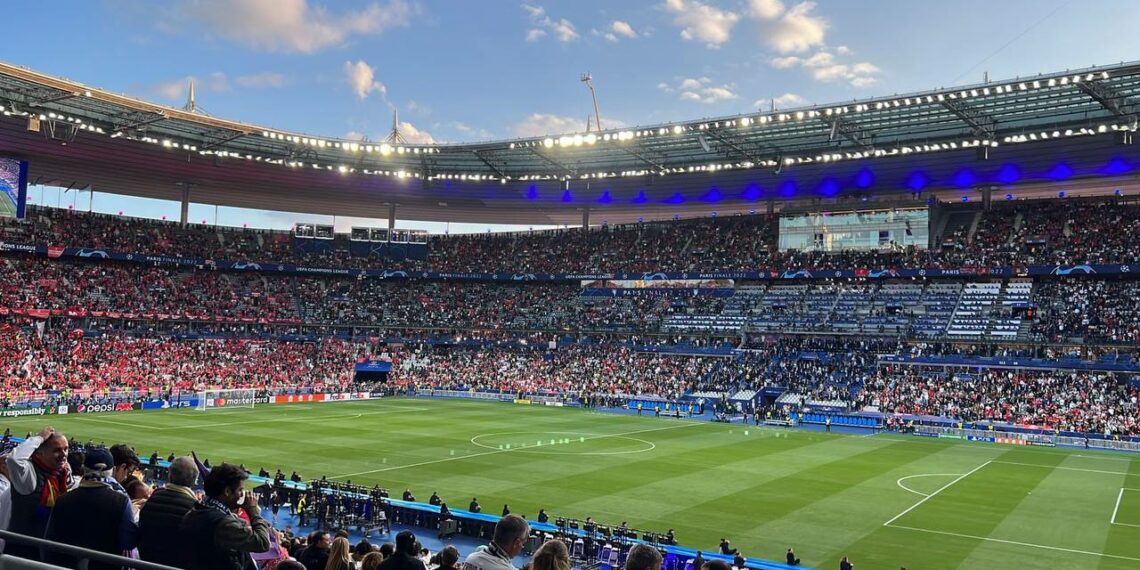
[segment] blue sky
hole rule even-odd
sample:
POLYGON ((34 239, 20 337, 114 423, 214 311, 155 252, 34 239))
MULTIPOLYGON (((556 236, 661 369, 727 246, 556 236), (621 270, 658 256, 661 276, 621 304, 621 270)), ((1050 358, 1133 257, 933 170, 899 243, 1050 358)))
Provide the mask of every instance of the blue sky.
MULTIPOLYGON (((58 0, 51 2, 22 2, 7 9, 9 24, 0 59, 146 100, 181 106, 190 77, 197 81, 199 106, 211 115, 322 136, 382 139, 391 128, 392 109, 399 109, 404 135, 419 142, 499 139, 583 130, 593 107, 579 74, 592 72, 605 128, 741 113, 774 103, 781 108, 979 82, 986 70, 994 79, 1138 59, 1140 39, 1132 27, 1140 18, 1140 2, 1121 0, 810 1, 766 0, 541 1, 317 0, 58 0)), ((293 221, 330 221, 326 216, 245 212, 224 208, 217 215, 221 224, 287 228, 293 221)), ((177 216, 178 205, 95 194, 95 210, 150 216, 177 216)), ((89 196, 34 188, 31 199, 86 208, 89 196)), ((214 221, 214 206, 195 206, 192 219, 214 221)), ((484 231, 485 226, 451 225, 450 231, 484 231)), ((442 224, 400 224, 444 232, 442 224)), ((338 230, 355 222, 338 219, 338 230)))

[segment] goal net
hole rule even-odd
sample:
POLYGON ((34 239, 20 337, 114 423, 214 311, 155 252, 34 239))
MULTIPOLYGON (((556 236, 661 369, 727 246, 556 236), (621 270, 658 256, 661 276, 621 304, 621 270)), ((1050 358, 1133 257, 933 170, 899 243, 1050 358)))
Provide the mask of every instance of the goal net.
POLYGON ((252 389, 222 389, 202 391, 198 393, 197 410, 207 410, 229 408, 254 408, 256 400, 256 391, 252 389))

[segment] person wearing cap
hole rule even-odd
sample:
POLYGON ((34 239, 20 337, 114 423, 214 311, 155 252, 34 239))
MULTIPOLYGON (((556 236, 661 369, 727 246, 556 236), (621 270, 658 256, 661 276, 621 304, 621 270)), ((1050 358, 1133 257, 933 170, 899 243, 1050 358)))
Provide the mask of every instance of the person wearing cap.
POLYGON ((491 543, 477 549, 466 558, 464 564, 465 570, 518 570, 511 561, 522 552, 530 533, 529 523, 523 518, 517 515, 508 515, 501 518, 496 525, 491 543))
MULTIPOLYGON (((52 509, 56 503, 72 486, 71 471, 68 461, 69 442, 65 436, 49 426, 44 428, 36 435, 29 437, 12 451, 5 461, 11 486, 11 517, 8 531, 38 538, 43 538, 52 509)), ((37 560, 41 557, 38 548, 8 541, 5 550, 6 554, 37 560)))
POLYGON ((199 472, 191 456, 182 456, 172 461, 169 468, 169 479, 167 484, 153 493, 139 512, 140 537, 138 546, 140 559, 147 561, 177 567, 181 564, 182 558, 179 551, 178 532, 183 518, 194 506, 197 500, 192 488, 197 482, 199 472))
MULTIPOLYGON (((107 482, 114 467, 111 453, 105 449, 96 448, 86 451, 83 467, 83 477, 76 489, 61 496, 52 510, 44 539, 116 555, 120 555, 136 546, 139 532, 130 501, 125 495, 111 488, 107 482)), ((69 555, 49 550, 44 550, 44 562, 65 567, 73 567, 77 561, 69 555)), ((116 570, 120 565, 91 561, 87 567, 91 570, 116 570)))
POLYGON ((405 529, 396 535, 396 540, 395 552, 380 563, 377 570, 426 570, 424 563, 419 557, 420 551, 414 532, 405 529))
POLYGON ((256 566, 250 554, 264 552, 270 549, 270 524, 261 517, 255 500, 248 498, 242 484, 249 476, 236 465, 222 463, 211 470, 204 480, 205 497, 183 518, 180 529, 184 568, 188 570, 253 570, 256 566), (240 507, 250 519, 248 524, 235 513, 240 507))

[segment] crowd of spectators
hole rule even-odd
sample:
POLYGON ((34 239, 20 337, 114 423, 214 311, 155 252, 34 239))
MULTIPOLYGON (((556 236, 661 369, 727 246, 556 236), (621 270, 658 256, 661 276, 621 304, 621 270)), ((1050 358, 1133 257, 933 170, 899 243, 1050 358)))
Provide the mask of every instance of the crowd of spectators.
POLYGON ((1140 435, 1139 389, 1110 374, 1072 371, 1019 371, 996 369, 974 370, 970 372, 915 367, 895 369, 885 368, 868 381, 856 400, 859 406, 874 406, 882 412, 946 417, 968 422, 991 420, 1056 430, 1116 435, 1140 435))
POLYGON ((1140 344, 1140 283, 1133 281, 1115 281, 1088 279, 1053 281, 1038 285, 1035 295, 1041 315, 1032 331, 1039 339, 1051 342, 1060 342, 1067 339, 1078 338, 1090 343, 1121 344, 1140 344))
POLYGON ((87 338, 68 330, 49 329, 39 333, 12 328, 0 334, 0 408, 26 400, 51 398, 54 403, 66 404, 84 400, 115 397, 138 398, 148 397, 168 398, 174 392, 194 392, 205 389, 250 388, 266 390, 301 386, 336 391, 352 384, 354 362, 370 353, 367 343, 352 343, 330 338, 317 343, 301 343, 243 340, 204 340, 182 341, 166 338, 132 338, 114 335, 87 338))
POLYGON ((972 236, 967 226, 946 227, 936 249, 888 248, 881 251, 820 252, 776 251, 777 219, 756 215, 605 226, 586 233, 577 229, 430 237, 427 260, 390 260, 350 256, 348 239, 339 235, 328 248, 296 248, 289 233, 191 224, 184 229, 177 223, 32 207, 28 222, 0 221, 0 239, 29 243, 109 249, 131 253, 338 267, 399 269, 447 272, 567 273, 674 271, 731 271, 796 268, 1019 266, 1035 264, 1136 263, 1140 258, 1140 247, 1135 237, 1140 231, 1140 207, 1105 199, 997 203, 982 215, 972 236))

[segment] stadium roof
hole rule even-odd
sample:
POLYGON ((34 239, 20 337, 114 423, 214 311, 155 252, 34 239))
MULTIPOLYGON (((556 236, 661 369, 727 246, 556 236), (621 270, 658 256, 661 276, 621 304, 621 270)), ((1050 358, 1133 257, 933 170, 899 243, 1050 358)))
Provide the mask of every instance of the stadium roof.
POLYGON ((192 202, 323 214, 386 217, 389 204, 397 204, 399 218, 436 221, 547 224, 580 223, 582 208, 590 208, 593 221, 619 222, 755 210, 770 200, 828 199, 895 192, 961 192, 987 185, 1005 186, 1112 177, 1115 185, 1131 183, 1140 160, 1130 144, 1140 109, 1140 62, 840 103, 590 133, 462 144, 404 145, 321 137, 215 118, 158 105, 0 62, 0 153, 28 159, 31 182, 178 201, 185 186, 192 202))

